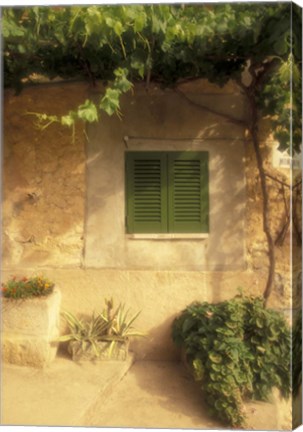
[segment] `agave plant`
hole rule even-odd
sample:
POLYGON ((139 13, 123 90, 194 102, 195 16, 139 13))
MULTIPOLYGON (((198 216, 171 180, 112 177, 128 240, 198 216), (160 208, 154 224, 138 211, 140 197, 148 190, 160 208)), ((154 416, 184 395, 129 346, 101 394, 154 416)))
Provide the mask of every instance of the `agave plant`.
MULTIPOLYGON (((112 319, 110 330, 106 336, 102 337, 103 341, 110 341, 109 356, 112 356, 112 354, 117 347, 119 343, 128 342, 130 337, 142 337, 146 334, 135 329, 133 325, 134 321, 139 317, 140 311, 130 317, 130 310, 126 310, 125 305, 121 303, 113 314, 109 315, 112 319)), ((113 301, 105 303, 113 309, 113 301)), ((106 315, 104 318, 107 319, 106 315)))
POLYGON ((100 315, 105 322, 110 323, 109 327, 108 325, 107 334, 109 335, 113 333, 112 324, 118 312, 118 308, 115 312, 114 309, 114 303, 112 298, 110 299, 105 299, 105 303, 106 307, 100 314, 100 315))
POLYGON ((102 315, 95 316, 95 314, 92 314, 91 318, 86 320, 77 318, 76 316, 69 312, 64 311, 63 314, 71 333, 64 335, 59 338, 59 341, 79 342, 78 354, 79 355, 92 349, 97 357, 99 355, 99 351, 98 342, 101 340, 102 336, 106 335, 111 325, 111 321, 106 320, 102 315))
POLYGON ((144 336, 144 333, 137 331, 133 326, 134 322, 140 314, 140 312, 130 316, 130 311, 126 309, 124 304, 120 304, 115 310, 114 304, 112 299, 105 301, 106 308, 98 315, 92 314, 91 318, 81 319, 69 312, 62 312, 71 333, 59 337, 59 341, 65 341, 70 342, 69 347, 74 359, 78 359, 82 357, 90 358, 100 357, 104 356, 104 352, 108 352, 108 356, 111 358, 115 350, 119 351, 119 347, 127 352, 129 337, 144 336))
POLYGON ((140 336, 144 336, 145 334, 135 329, 132 324, 137 319, 141 312, 140 311, 129 318, 130 310, 126 310, 126 309, 124 304, 120 304, 117 311, 115 318, 112 325, 113 334, 119 337, 124 338, 135 337, 140 336))

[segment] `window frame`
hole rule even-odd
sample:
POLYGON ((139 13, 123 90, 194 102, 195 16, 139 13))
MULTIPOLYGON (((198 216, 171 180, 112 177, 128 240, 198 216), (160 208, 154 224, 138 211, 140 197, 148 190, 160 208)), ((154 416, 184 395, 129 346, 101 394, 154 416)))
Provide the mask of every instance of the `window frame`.
POLYGON ((209 231, 209 152, 204 150, 199 151, 186 150, 182 151, 178 150, 155 151, 149 150, 129 150, 125 152, 125 232, 129 238, 144 238, 157 239, 168 238, 172 239, 185 238, 204 238, 208 237, 209 231), (161 222, 158 228, 152 228, 149 230, 135 228, 135 224, 139 224, 135 221, 134 210, 134 196, 135 160, 147 160, 159 157, 161 169, 161 222), (177 220, 174 204, 174 195, 177 181, 173 178, 174 163, 181 161, 199 161, 200 166, 199 175, 199 191, 200 219, 195 229, 191 229, 191 222, 187 221, 181 224, 177 220), (182 225, 185 229, 181 228, 182 225))

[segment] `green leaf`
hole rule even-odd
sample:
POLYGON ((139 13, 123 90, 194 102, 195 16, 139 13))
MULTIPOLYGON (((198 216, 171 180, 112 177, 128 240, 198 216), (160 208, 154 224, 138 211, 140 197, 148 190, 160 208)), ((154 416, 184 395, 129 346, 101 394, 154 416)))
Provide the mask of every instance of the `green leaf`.
POLYGON ((115 22, 111 17, 106 17, 105 19, 106 25, 110 28, 114 28, 115 22))
POLYGON ((134 24, 134 31, 137 32, 141 32, 143 29, 146 23, 146 14, 143 12, 139 14, 135 17, 134 24))
POLYGON ((213 363, 212 362, 211 367, 214 371, 219 372, 221 371, 221 368, 222 366, 215 363, 213 363))
POLYGON ((18 37, 23 37, 25 33, 25 29, 24 29, 19 25, 12 20, 5 17, 3 17, 2 22, 2 35, 6 38, 11 37, 9 36, 18 37))
POLYGON ((119 90, 120 92, 124 93, 130 90, 133 86, 133 84, 127 78, 128 71, 124 68, 117 68, 114 72, 115 77, 114 85, 115 89, 119 90))
POLYGON ((235 329, 239 326, 238 322, 234 322, 231 321, 227 322, 226 321, 226 326, 231 329, 235 329))
POLYGON ((138 57, 133 57, 132 61, 131 62, 131 67, 136 70, 137 70, 140 77, 142 78, 144 77, 145 65, 145 61, 140 60, 138 57))
POLYGON ((125 93, 130 90, 133 86, 133 84, 126 78, 124 77, 116 81, 115 85, 116 89, 120 90, 123 93, 125 93))
POLYGON ((219 382, 218 381, 220 377, 220 375, 216 373, 210 372, 209 375, 210 379, 215 382, 219 382))
POLYGON ((215 363, 221 363, 222 361, 222 356, 218 354, 211 352, 210 354, 209 352, 209 356, 208 354, 210 360, 215 363))
POLYGON ((69 115, 66 115, 61 117, 61 123, 62 125, 70 127, 71 126, 74 124, 74 120, 73 116, 69 115))
POLYGON ((191 317, 189 317, 185 319, 182 326, 182 330, 184 333, 188 332, 189 329, 194 326, 196 321, 191 317))
POLYGON ((80 105, 77 112, 79 118, 90 123, 97 121, 98 121, 98 113, 96 105, 92 101, 87 99, 84 104, 80 105))
POLYGON ((112 115, 119 109, 119 99, 121 94, 121 90, 111 88, 107 88, 105 95, 102 99, 99 105, 100 109, 104 110, 107 114, 111 116, 112 115))
POLYGON ((200 381, 203 379, 205 371, 202 361, 199 359, 194 359, 193 362, 194 373, 194 377, 196 381, 200 381))
POLYGON ((114 25, 114 30, 117 36, 121 36, 121 35, 123 32, 123 27, 121 22, 120 21, 116 21, 114 25))
POLYGON ((256 321, 256 326, 259 328, 263 328, 263 320, 259 318, 257 318, 256 321))

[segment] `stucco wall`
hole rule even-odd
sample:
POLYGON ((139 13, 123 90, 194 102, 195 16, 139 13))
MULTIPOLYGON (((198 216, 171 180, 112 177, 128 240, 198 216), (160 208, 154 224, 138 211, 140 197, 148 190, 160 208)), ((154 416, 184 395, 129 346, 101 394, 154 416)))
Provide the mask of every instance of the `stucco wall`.
POLYGON ((34 116, 27 114, 31 112, 54 114, 64 114, 82 102, 86 94, 86 85, 69 84, 64 86, 46 85, 24 89, 20 96, 14 96, 13 91, 6 91, 4 97, 3 172, 2 176, 3 184, 3 228, 2 232, 3 238, 3 266, 43 266, 80 265, 82 257, 85 191, 85 139, 83 133, 83 125, 78 125, 74 143, 71 131, 58 126, 53 126, 41 131, 35 127, 34 116))
MULTIPOLYGON (((87 193, 85 251, 84 263, 86 267, 105 268, 201 270, 237 270, 245 268, 244 233, 245 193, 244 160, 244 128, 211 113, 197 108, 173 91, 150 88, 148 95, 144 87, 137 87, 134 95, 125 98, 122 105, 123 119, 112 117, 105 122, 89 127, 87 174, 87 193), (138 150, 142 151, 155 150, 166 151, 201 150, 209 152, 209 170, 210 230, 208 239, 172 239, 167 236, 155 239, 136 238, 126 235, 125 224, 125 150, 138 150)), ((209 84, 205 94, 205 88, 187 91, 187 95, 197 103, 209 106, 220 106, 220 112, 230 113, 239 119, 243 118, 244 113, 242 96, 233 88, 227 89, 225 93, 216 93, 209 84)))
MULTIPOLYGON (((247 141, 244 128, 210 112, 196 107, 174 92, 151 88, 147 94, 143 88, 135 88, 134 94, 124 98, 122 105, 123 119, 102 115, 100 125, 90 126, 87 131, 88 141, 83 131, 84 125, 78 125, 74 143, 70 131, 58 125, 52 125, 42 132, 35 129, 32 116, 23 115, 28 111, 62 113, 74 108, 87 97, 89 91, 85 83, 69 83, 26 88, 18 97, 11 92, 5 92, 3 168, 3 242, 2 275, 3 281, 13 274, 20 275, 42 273, 54 280, 62 291, 62 307, 76 313, 88 314, 103 307, 104 299, 112 296, 116 302, 124 302, 134 310, 141 310, 137 326, 149 333, 148 337, 134 342, 133 347, 139 358, 172 358, 177 354, 170 339, 170 328, 173 318, 193 300, 217 301, 232 297, 240 286, 249 293, 261 294, 264 289, 267 273, 266 239, 262 231, 262 202, 260 198, 260 184, 251 142, 247 141), (126 238, 124 224, 124 168, 125 136, 129 136, 128 147, 134 149, 201 149, 210 151, 210 234, 207 239, 191 240, 135 240, 126 238)), ((196 84, 186 84, 182 89, 191 100, 241 119, 246 115, 245 105, 236 87, 231 84, 221 89, 203 82, 196 84)), ((290 294, 289 232, 285 234, 284 244, 276 247, 277 259, 277 277, 270 304, 278 309, 289 308, 290 294)), ((273 232, 278 233, 285 220, 284 205, 276 182, 268 181, 271 200, 271 216, 273 232)), ((264 123, 261 130, 266 166, 269 171, 287 181, 288 172, 278 172, 272 168, 270 161, 271 138, 264 123)))

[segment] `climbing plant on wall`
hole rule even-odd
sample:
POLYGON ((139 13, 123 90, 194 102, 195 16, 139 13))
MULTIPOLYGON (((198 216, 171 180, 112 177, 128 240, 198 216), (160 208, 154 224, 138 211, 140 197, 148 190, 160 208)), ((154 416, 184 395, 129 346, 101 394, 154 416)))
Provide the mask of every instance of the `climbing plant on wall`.
POLYGON ((291 3, 273 3, 251 4, 198 4, 97 6, 4 8, 2 17, 4 85, 15 89, 17 93, 37 74, 50 78, 85 78, 95 87, 100 79, 105 88, 98 101, 88 99, 61 117, 53 113, 35 113, 41 128, 54 123, 72 127, 77 120, 89 122, 101 121, 107 115, 120 115, 120 96, 131 89, 136 82, 145 82, 147 89, 151 81, 177 89, 179 82, 204 78, 221 86, 231 79, 237 83, 245 96, 250 110, 249 121, 244 126, 248 131, 254 147, 260 178, 263 201, 263 228, 268 242, 269 268, 268 278, 263 297, 268 298, 272 288, 275 269, 275 254, 273 237, 269 224, 269 208, 267 187, 258 131, 259 119, 269 115, 272 135, 279 141, 281 149, 298 149, 301 142, 301 33, 299 8, 291 3), (290 144, 290 114, 292 114, 293 140, 290 144), (249 82, 243 80, 243 70, 249 71, 249 82), (291 94, 291 83, 295 91, 291 94))

